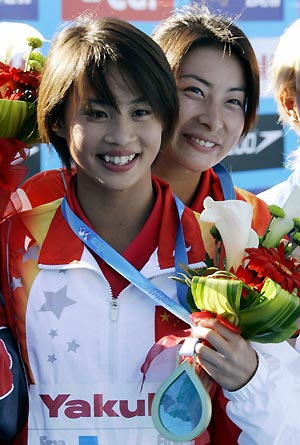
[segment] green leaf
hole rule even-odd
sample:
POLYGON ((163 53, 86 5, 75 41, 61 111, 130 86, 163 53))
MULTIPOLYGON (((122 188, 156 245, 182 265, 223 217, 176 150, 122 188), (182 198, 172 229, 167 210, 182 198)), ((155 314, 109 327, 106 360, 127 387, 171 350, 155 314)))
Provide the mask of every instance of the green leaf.
POLYGON ((261 294, 253 289, 250 289, 244 285, 244 289, 245 287, 247 289, 247 293, 246 296, 242 296, 241 300, 240 301, 240 310, 251 307, 252 305, 256 305, 258 300, 261 298, 261 294))
POLYGON ((239 314, 238 316, 241 294, 243 287, 242 281, 230 279, 216 278, 212 275, 207 277, 193 277, 191 287, 191 291, 196 305, 198 309, 205 310, 221 315, 227 320, 237 326, 239 326, 239 314))
POLYGON ((221 315, 227 320, 240 328, 242 336, 247 339, 263 343, 269 342, 274 343, 280 342, 289 339, 297 329, 296 321, 300 316, 300 299, 297 295, 291 294, 287 291, 281 288, 281 286, 270 279, 267 279, 260 294, 252 289, 245 298, 241 296, 243 288, 248 289, 250 288, 237 279, 233 279, 234 275, 221 271, 206 277, 200 276, 193 277, 191 283, 191 292, 197 309, 191 305, 193 311, 199 310, 207 310, 213 313, 221 315))
POLYGON ((25 144, 30 145, 38 140, 36 110, 36 104, 33 102, 29 102, 18 100, 12 100, 0 99, 0 137, 6 138, 7 137, 14 137, 24 142, 25 144))
POLYGON ((281 288, 281 286, 270 279, 267 279, 262 290, 262 297, 254 302, 250 306, 240 310, 240 326, 243 337, 252 340, 260 342, 279 342, 288 339, 297 329, 295 322, 300 316, 300 299, 295 295, 281 288))
POLYGON ((191 310, 191 312, 197 312, 198 310, 197 306, 196 305, 190 288, 188 288, 187 297, 187 302, 191 310))

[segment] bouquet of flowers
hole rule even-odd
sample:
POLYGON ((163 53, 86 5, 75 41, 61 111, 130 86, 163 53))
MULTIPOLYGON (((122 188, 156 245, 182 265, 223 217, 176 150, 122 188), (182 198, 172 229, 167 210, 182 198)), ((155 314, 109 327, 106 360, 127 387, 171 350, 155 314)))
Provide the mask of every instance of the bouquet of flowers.
POLYGON ((0 48, 0 193, 0 221, 15 211, 19 210, 20 205, 18 195, 14 193, 26 173, 27 169, 21 162, 28 157, 28 149, 39 140, 37 129, 36 106, 36 95, 45 58, 38 50, 45 39, 35 28, 22 23, 0 22, 1 37, 0 48), (21 56, 20 66, 14 66, 14 62, 21 56))
POLYGON ((300 189, 295 187, 283 208, 273 205, 269 206, 271 218, 265 233, 261 238, 251 227, 252 209, 250 204, 240 200, 216 201, 209 197, 204 200, 204 210, 199 217, 202 235, 206 251, 206 266, 197 270, 182 266, 184 272, 181 277, 173 277, 188 286, 188 301, 193 312, 192 319, 196 322, 200 311, 206 311, 205 315, 214 316, 229 327, 238 330, 244 338, 259 342, 281 342, 291 337, 298 329, 297 320, 300 316, 300 263, 296 260, 300 242, 300 220, 299 216, 300 189), (225 253, 222 257, 223 246, 225 253))
POLYGON ((17 23, 9 23, 3 22, 0 26, 2 38, 0 53, 0 137, 4 138, 13 137, 24 142, 25 144, 30 145, 38 140, 38 136, 36 128, 36 108, 35 104, 38 85, 45 58, 38 50, 42 46, 43 36, 34 29, 28 25, 17 23), (22 62, 24 67, 16 67, 11 65, 13 59, 17 52, 28 47, 22 62), (5 38, 8 34, 9 41, 6 45, 5 38), (9 28, 10 33, 6 32, 9 28), (13 42, 17 42, 15 46, 13 42))
MULTIPOLYGON (((288 339, 298 330, 297 321, 300 316, 300 264, 297 260, 300 242, 300 220, 299 216, 300 189, 295 187, 283 208, 273 205, 269 206, 270 221, 264 235, 260 237, 251 227, 253 208, 249 203, 239 200, 215 201, 210 197, 205 198, 203 211, 199 216, 202 236, 206 252, 205 266, 197 269, 182 265, 183 274, 172 278, 188 286, 187 300, 192 310, 191 319, 195 324, 203 318, 214 317, 228 328, 249 340, 265 343, 277 343, 288 339)), ((210 395, 214 393, 215 383, 208 378, 204 369, 198 366, 193 352, 194 342, 189 343, 187 339, 191 334, 191 329, 183 329, 159 339, 151 348, 142 366, 143 382, 152 360, 166 348, 176 346, 184 341, 184 345, 178 353, 177 367, 158 389, 153 400, 152 409, 153 423, 161 435, 172 441, 183 442, 193 439, 204 433, 202 443, 207 443, 207 427, 210 421, 212 409, 210 395)))

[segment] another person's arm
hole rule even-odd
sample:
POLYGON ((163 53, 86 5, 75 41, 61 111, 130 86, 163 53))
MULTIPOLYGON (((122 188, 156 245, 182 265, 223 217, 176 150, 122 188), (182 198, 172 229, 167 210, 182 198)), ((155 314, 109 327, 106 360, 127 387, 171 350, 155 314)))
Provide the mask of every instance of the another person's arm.
POLYGON ((26 421, 27 417, 27 387, 22 364, 13 337, 8 328, 4 327, 0 327, 0 439, 5 441, 10 440, 19 433, 26 421))
POLYGON ((205 338, 213 346, 214 350, 202 344, 197 345, 196 349, 199 354, 199 361, 217 383, 221 384, 225 396, 229 401, 226 407, 227 415, 242 431, 239 437, 239 445, 295 445, 300 443, 300 429, 298 411, 300 400, 300 354, 286 342, 275 344, 264 344, 245 341, 239 334, 233 333, 213 319, 201 323, 194 331, 197 337, 205 338))

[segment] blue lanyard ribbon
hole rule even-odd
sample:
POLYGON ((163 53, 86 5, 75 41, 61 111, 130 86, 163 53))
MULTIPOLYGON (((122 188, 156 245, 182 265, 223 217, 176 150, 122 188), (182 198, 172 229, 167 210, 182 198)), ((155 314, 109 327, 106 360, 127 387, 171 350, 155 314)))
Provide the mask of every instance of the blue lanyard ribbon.
MULTIPOLYGON (((186 249, 185 242, 182 225, 181 220, 182 222, 182 216, 184 209, 184 204, 180 201, 178 197, 174 195, 174 197, 178 213, 179 218, 179 222, 176 236, 175 251, 174 259, 175 265, 175 271, 178 273, 182 272, 181 264, 187 265, 188 263, 187 253, 186 249)), ((177 292, 177 296, 180 303, 187 311, 192 312, 187 302, 187 289, 186 285, 176 281, 177 292)))
MULTIPOLYGON (((178 274, 181 270, 180 264, 188 264, 186 249, 181 221, 182 215, 184 210, 184 206, 182 202, 175 196, 174 196, 176 204, 179 217, 180 223, 178 227, 176 238, 175 261, 175 269, 178 274)), ((223 194, 225 200, 234 199, 236 198, 234 187, 230 175, 224 166, 218 164, 213 167, 215 172, 219 178, 223 194)), ((180 304, 186 308, 190 313, 190 308, 187 302, 186 298, 187 294, 186 285, 183 284, 177 281, 176 283, 177 289, 177 294, 180 304)))
MULTIPOLYGON (((77 217, 68 205, 65 197, 62 202, 62 211, 64 216, 74 233, 89 247, 108 264, 138 288, 155 300, 156 303, 164 307, 179 318, 192 325, 189 314, 191 311, 186 299, 187 293, 186 285, 176 281, 177 294, 180 305, 175 302, 145 277, 132 265, 98 235, 83 223, 81 219, 77 217)), ((188 259, 182 225, 182 217, 185 205, 174 195, 176 205, 179 218, 179 222, 176 236, 175 251, 175 270, 178 274, 181 270, 180 264, 188 264, 188 259)), ((231 178, 227 170, 220 163, 213 167, 219 178, 223 192, 224 200, 235 199, 235 192, 231 178)))
POLYGON ((229 173, 225 167, 220 164, 218 164, 213 167, 213 169, 218 176, 220 181, 224 198, 224 200, 231 200, 236 199, 236 196, 233 184, 229 173))
MULTIPOLYGON (((190 312, 181 304, 177 303, 144 276, 131 264, 101 237, 90 228, 86 226, 82 220, 73 212, 68 203, 66 197, 64 197, 61 206, 62 212, 67 222, 74 233, 91 249, 109 265, 134 285, 153 299, 158 305, 162 306, 176 316, 190 325, 193 326, 190 316, 190 312)), ((185 247, 182 228, 176 238, 179 238, 180 253, 177 257, 177 261, 184 262, 183 256, 187 257, 185 247)), ((180 217, 180 221, 185 206, 177 197, 175 200, 180 217)), ((185 292, 186 295, 186 287, 185 292)))

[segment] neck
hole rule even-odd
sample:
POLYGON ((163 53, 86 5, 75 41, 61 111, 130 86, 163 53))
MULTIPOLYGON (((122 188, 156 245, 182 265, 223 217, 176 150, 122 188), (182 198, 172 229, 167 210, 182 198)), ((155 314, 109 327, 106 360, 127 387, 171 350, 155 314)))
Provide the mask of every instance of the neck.
POLYGON ((190 206, 193 202, 198 186, 201 177, 201 173, 191 171, 176 163, 172 163, 170 159, 165 161, 159 157, 154 165, 152 170, 154 175, 166 182, 170 185, 174 193, 185 205, 190 206))
POLYGON ((77 197, 81 207, 86 217, 97 233, 116 250, 122 254, 141 230, 150 214, 153 207, 155 198, 150 176, 148 187, 143 184, 143 188, 139 187, 132 189, 121 191, 115 191, 109 190, 98 184, 91 181, 81 180, 83 179, 77 176, 77 197))

